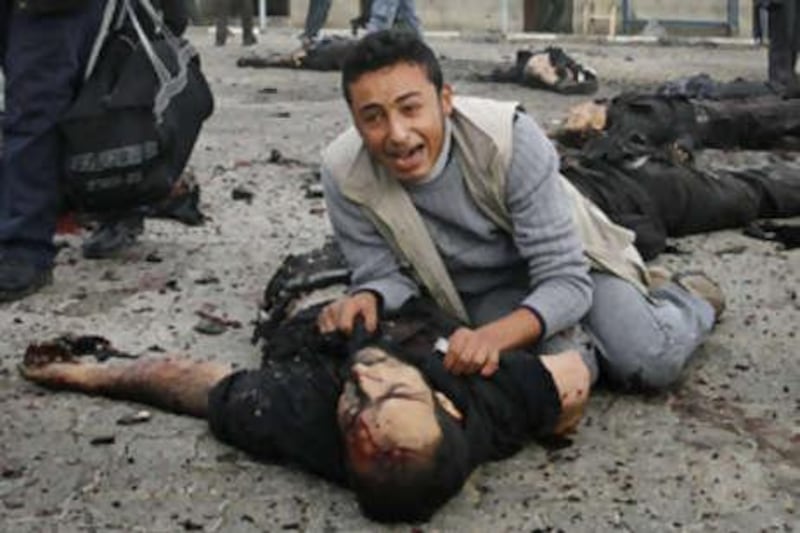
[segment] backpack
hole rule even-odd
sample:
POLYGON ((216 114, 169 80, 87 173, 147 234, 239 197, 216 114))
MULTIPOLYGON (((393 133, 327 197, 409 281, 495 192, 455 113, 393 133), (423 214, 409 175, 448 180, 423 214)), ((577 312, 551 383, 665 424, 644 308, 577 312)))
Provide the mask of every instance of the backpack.
POLYGON ((188 42, 173 35, 147 0, 109 0, 100 32, 87 71, 87 77, 75 101, 59 122, 59 130, 64 142, 64 188, 67 201, 74 210, 91 213, 119 212, 154 204, 167 197, 187 162, 204 121, 213 112, 213 96, 201 71, 198 54, 188 42), (138 19, 141 13, 148 17, 147 23, 154 29, 149 36, 138 19))

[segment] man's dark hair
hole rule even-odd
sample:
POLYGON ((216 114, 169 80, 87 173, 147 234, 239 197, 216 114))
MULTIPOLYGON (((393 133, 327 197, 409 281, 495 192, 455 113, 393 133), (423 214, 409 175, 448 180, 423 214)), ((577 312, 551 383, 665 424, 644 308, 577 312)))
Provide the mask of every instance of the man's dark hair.
POLYGON ((464 430, 457 421, 436 402, 436 417, 443 434, 430 460, 417 465, 387 462, 379 465, 367 475, 360 475, 350 471, 350 484, 355 493, 362 512, 366 517, 379 522, 423 522, 429 520, 432 515, 453 496, 459 492, 472 470, 467 442, 464 430))
POLYGON ((413 32, 406 30, 389 29, 376 32, 365 36, 350 52, 345 60, 342 70, 342 90, 347 102, 351 104, 351 96, 348 87, 366 73, 373 72, 400 63, 409 63, 421 66, 425 69, 428 79, 436 86, 437 93, 441 91, 443 84, 443 77, 440 65, 433 51, 413 32))

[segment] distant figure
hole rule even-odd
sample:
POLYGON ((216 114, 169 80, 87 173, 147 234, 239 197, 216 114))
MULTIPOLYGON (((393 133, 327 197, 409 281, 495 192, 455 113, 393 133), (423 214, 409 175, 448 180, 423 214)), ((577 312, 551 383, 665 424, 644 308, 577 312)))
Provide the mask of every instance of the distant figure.
POLYGON ((416 13, 414 0, 373 0, 371 5, 369 22, 367 24, 367 32, 371 33, 392 28, 397 23, 421 36, 422 30, 420 21, 416 13))
POLYGON ((253 29, 253 5, 251 0, 216 0, 216 46, 225 46, 228 35, 228 19, 232 6, 236 5, 241 18, 242 32, 242 45, 247 46, 254 45, 257 41, 253 29))
POLYGON ((372 0, 360 0, 360 12, 358 16, 350 20, 351 32, 353 36, 357 36, 359 29, 366 29, 369 22, 372 4, 372 0))
POLYGON ((784 88, 797 88, 798 80, 795 70, 798 52, 800 48, 800 4, 795 0, 755 0, 755 31, 757 39, 763 39, 763 20, 762 15, 766 13, 767 30, 769 41, 768 64, 768 73, 770 82, 777 84, 784 88))
POLYGON ((304 31, 300 38, 304 49, 310 47, 317 39, 320 31, 324 26, 327 19, 332 2, 332 0, 310 0, 308 9, 305 20, 304 31))

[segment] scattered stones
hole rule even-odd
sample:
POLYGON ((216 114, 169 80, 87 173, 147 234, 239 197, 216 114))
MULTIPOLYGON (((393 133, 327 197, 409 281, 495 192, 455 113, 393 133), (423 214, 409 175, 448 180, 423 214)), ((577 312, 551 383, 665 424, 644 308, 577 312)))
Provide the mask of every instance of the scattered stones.
POLYGON ((716 256, 733 255, 737 255, 742 254, 748 250, 747 246, 743 245, 735 245, 720 249, 714 252, 716 256))
POLYGON ((151 412, 146 410, 140 410, 135 412, 127 414, 121 417, 117 420, 117 424, 125 426, 132 425, 140 424, 149 421, 152 417, 151 412))
POLYGON ((116 439, 115 435, 103 435, 92 438, 89 443, 93 446, 110 445, 115 443, 116 439))
POLYGON ((198 278, 194 280, 194 283, 198 285, 203 285, 216 284, 220 282, 218 277, 212 273, 207 273, 198 278))
POLYGON ((227 331, 228 328, 225 325, 213 320, 210 320, 206 318, 202 318, 193 328, 196 332, 208 335, 219 335, 227 331))
POLYGON ((244 201, 249 204, 251 204, 254 197, 254 193, 248 189, 242 186, 236 186, 231 192, 231 199, 235 201, 244 201))

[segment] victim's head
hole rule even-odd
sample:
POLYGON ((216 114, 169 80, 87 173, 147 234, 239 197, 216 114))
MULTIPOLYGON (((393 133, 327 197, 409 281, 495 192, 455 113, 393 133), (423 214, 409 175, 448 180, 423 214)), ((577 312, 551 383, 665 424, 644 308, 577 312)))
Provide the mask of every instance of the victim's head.
POLYGON ((353 357, 337 409, 339 426, 343 437, 347 465, 352 485, 363 511, 368 517, 381 521, 419 521, 428 519, 435 510, 460 490, 469 472, 467 446, 458 410, 444 395, 433 390, 418 369, 393 356, 384 348, 374 346, 360 349, 353 357))
POLYGON ((346 58, 342 73, 342 88, 351 112, 355 126, 362 138, 366 148, 373 158, 398 180, 413 183, 426 178, 434 167, 444 145, 445 133, 445 118, 452 113, 452 88, 444 83, 441 68, 433 51, 415 33, 393 30, 387 30, 371 34, 362 39, 346 58))

